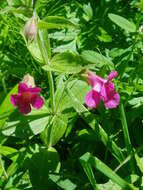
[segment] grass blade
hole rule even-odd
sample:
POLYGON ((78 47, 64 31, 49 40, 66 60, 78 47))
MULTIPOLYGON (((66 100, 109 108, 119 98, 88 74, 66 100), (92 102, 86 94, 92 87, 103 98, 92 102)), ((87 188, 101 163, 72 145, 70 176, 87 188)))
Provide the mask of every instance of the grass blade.
MULTIPOLYGON (((123 104, 120 105, 120 110, 121 120, 123 131, 125 144, 127 149, 127 154, 130 155, 134 152, 133 151, 132 145, 130 139, 128 128, 126 117, 123 104)), ((131 170, 133 173, 134 171, 134 162, 132 157, 130 164, 131 170)))
POLYGON ((131 184, 130 184, 123 179, 118 175, 110 168, 100 160, 96 157, 94 157, 89 153, 85 153, 81 158, 80 156, 80 161, 83 162, 85 162, 91 165, 91 167, 95 167, 95 169, 99 170, 101 172, 114 182, 120 186, 123 190, 135 190, 139 189, 137 188, 131 184))
POLYGON ((91 165, 84 161, 85 160, 80 160, 80 162, 88 178, 90 182, 93 187, 94 190, 99 190, 97 186, 96 182, 92 169, 91 165))

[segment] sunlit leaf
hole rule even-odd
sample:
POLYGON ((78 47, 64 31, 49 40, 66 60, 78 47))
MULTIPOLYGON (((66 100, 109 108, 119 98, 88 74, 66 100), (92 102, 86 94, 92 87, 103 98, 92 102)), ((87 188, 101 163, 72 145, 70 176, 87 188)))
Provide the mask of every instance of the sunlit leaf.
POLYGON ((41 29, 58 29, 69 28, 73 27, 71 28, 75 27, 74 28, 76 27, 73 23, 66 19, 62 17, 56 16, 47 16, 44 20, 40 20, 38 23, 38 28, 41 29))
POLYGON ((0 129, 2 128, 7 118, 15 109, 10 101, 10 97, 12 93, 13 94, 17 93, 17 84, 8 94, 4 100, 3 101, 1 105, 0 106, 0 129))
POLYGON ((109 15, 108 13, 108 16, 110 19, 112 21, 123 29, 128 32, 135 32, 136 31, 136 27, 134 23, 129 21, 125 18, 121 16, 114 14, 110 13, 109 15))
POLYGON ((75 54, 69 52, 65 52, 67 53, 56 54, 52 59, 50 63, 50 65, 46 65, 42 67, 45 70, 49 70, 59 72, 70 74, 78 73, 83 69, 81 61, 79 56, 75 54))
POLYGON ((83 59, 85 59, 87 61, 96 65, 96 67, 99 67, 100 68, 104 66, 107 66, 112 69, 114 68, 114 66, 113 62, 101 54, 94 51, 88 50, 84 50, 86 51, 83 51, 81 55, 83 59))

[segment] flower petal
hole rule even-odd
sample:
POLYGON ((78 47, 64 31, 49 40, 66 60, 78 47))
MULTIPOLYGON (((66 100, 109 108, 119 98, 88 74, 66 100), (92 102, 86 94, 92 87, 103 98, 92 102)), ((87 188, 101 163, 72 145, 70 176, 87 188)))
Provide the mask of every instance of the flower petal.
POLYGON ((97 82, 102 84, 107 82, 107 80, 97 75, 96 76, 96 82, 97 82))
POLYGON ((41 89, 40 87, 36 87, 32 88, 28 88, 28 92, 35 93, 36 94, 40 93, 41 89))
POLYGON ((88 82, 94 89, 94 87, 97 88, 95 86, 99 85, 103 85, 107 80, 106 80, 103 78, 99 76, 94 74, 94 73, 89 71, 88 74, 88 82))
POLYGON ((96 75, 92 72, 90 71, 86 74, 88 74, 88 83, 93 87, 94 87, 96 80, 96 75))
POLYGON ((85 98, 85 103, 88 107, 93 108, 95 108, 99 105, 100 101, 100 94, 99 93, 94 91, 95 90, 92 90, 88 92, 85 98))
POLYGON ((27 84, 28 87, 35 87, 35 84, 34 79, 30 74, 26 74, 23 79, 23 82, 27 84))
POLYGON ((118 93, 116 92, 115 92, 112 98, 113 99, 107 99, 109 100, 105 102, 105 107, 111 109, 116 108, 118 105, 120 101, 120 97, 118 93))
POLYGON ((30 104, 24 104, 22 101, 18 106, 19 113, 20 112, 24 114, 27 114, 32 111, 31 110, 30 104))
POLYGON ((101 89, 103 84, 99 82, 95 82, 95 84, 93 88, 92 89, 97 92, 100 93, 101 89))
POLYGON ((18 105, 21 98, 21 95, 20 94, 14 95, 13 94, 10 96, 10 100, 13 106, 16 107, 18 105))
POLYGON ((106 86, 104 84, 101 89, 100 96, 101 94, 101 98, 104 102, 105 101, 108 99, 107 90, 106 86))
POLYGON ((21 82, 20 84, 19 82, 18 89, 18 93, 22 93, 27 91, 28 89, 28 87, 25 83, 21 82))
POLYGON ((43 105, 43 99, 39 96, 34 96, 33 98, 32 96, 31 102, 32 106, 37 109, 40 109, 43 105))
POLYGON ((102 85, 101 92, 100 92, 102 100, 105 101, 106 101, 111 97, 114 95, 114 84, 110 82, 106 82, 106 83, 102 85))
POLYGON ((108 76, 108 80, 107 78, 108 81, 112 80, 112 79, 117 77, 118 75, 117 71, 111 71, 108 76))

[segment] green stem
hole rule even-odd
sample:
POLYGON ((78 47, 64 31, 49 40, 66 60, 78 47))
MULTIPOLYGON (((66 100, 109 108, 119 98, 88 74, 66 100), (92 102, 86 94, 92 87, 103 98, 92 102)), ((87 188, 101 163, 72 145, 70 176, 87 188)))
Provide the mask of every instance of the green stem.
POLYGON ((7 90, 5 80, 4 75, 2 78, 2 84, 5 95, 7 94, 7 90))
MULTIPOLYGON (((48 38, 48 47, 49 45, 48 49, 48 53, 44 45, 44 43, 41 32, 39 29, 37 36, 39 48, 43 59, 44 64, 50 64, 49 61, 51 53, 50 52, 50 43, 48 38)), ((50 91, 50 93, 51 107, 53 114, 55 111, 55 100, 54 89, 54 85, 52 73, 53 72, 49 71, 47 72, 48 76, 48 79, 50 91)))
MULTIPOLYGON (((129 134, 127 122, 125 113, 123 104, 121 102, 120 109, 121 120, 123 131, 125 144, 127 149, 127 154, 129 155, 133 154, 133 150, 129 134)), ((132 170, 133 172, 134 170, 134 164, 133 159, 131 159, 130 166, 132 170)))
POLYGON ((55 101, 54 88, 53 77, 51 71, 50 71, 46 74, 48 74, 48 78, 50 90, 50 95, 51 105, 52 111, 54 114, 55 110, 55 101))

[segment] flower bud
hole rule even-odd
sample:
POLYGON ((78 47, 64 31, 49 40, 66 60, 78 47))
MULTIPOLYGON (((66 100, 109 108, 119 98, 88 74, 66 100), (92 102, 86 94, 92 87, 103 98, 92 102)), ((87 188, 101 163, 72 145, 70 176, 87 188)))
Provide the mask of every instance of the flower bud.
POLYGON ((26 75, 25 75, 22 82, 26 83, 28 87, 35 87, 35 82, 33 77, 29 74, 28 74, 26 75))
POLYGON ((35 39, 37 32, 37 22, 36 17, 33 16, 33 17, 28 20, 24 27, 24 34, 27 40, 31 40, 31 41, 35 39))

